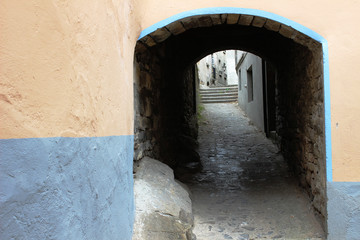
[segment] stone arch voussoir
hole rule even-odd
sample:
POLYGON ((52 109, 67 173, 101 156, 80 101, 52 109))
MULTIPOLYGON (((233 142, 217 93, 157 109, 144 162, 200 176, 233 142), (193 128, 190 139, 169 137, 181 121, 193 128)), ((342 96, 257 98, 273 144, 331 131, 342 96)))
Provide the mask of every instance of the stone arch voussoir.
POLYGON ((268 18, 258 16, 243 14, 206 14, 204 15, 199 15, 187 17, 178 20, 170 23, 167 25, 157 29, 149 34, 139 39, 138 47, 141 53, 143 47, 152 47, 164 41, 173 35, 175 36, 185 32, 185 31, 196 28, 205 27, 210 27, 222 25, 238 25, 261 28, 264 28, 270 31, 276 32, 286 38, 291 39, 300 44, 312 49, 321 46, 319 42, 304 34, 296 30, 290 26, 268 18))

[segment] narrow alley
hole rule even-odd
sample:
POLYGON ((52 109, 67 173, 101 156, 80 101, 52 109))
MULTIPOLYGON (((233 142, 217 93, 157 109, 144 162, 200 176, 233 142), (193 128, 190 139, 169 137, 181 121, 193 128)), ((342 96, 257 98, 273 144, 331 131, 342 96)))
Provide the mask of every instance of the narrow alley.
POLYGON ((295 177, 291 175, 277 147, 250 123, 248 119, 237 105, 232 103, 220 103, 218 104, 205 104, 199 124, 199 152, 203 166, 202 171, 187 179, 186 183, 192 191, 193 208, 195 219, 195 225, 194 232, 198 240, 243 239, 325 239, 322 227, 315 216, 306 193, 299 187, 295 177))

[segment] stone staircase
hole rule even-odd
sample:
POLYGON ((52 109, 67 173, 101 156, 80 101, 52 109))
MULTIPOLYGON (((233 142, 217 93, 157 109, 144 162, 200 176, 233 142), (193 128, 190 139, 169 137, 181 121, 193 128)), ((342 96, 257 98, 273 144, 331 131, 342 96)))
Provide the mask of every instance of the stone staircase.
POLYGON ((236 85, 228 85, 230 86, 222 87, 216 87, 204 89, 200 89, 200 94, 202 104, 203 103, 222 103, 233 102, 237 101, 238 97, 238 86, 236 85))

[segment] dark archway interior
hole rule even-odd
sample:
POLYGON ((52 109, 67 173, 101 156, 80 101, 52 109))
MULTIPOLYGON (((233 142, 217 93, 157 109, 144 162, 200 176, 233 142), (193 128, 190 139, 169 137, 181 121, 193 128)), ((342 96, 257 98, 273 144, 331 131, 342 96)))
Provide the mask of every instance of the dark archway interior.
POLYGON ((299 179, 300 184, 307 190, 315 208, 325 220, 326 216, 326 183, 323 90, 322 52, 320 43, 311 42, 311 47, 300 45, 291 39, 262 27, 235 25, 228 25, 224 24, 210 27, 202 27, 189 29, 181 34, 171 36, 166 40, 151 47, 145 45, 139 40, 135 52, 135 133, 135 162, 145 156, 153 157, 167 164, 175 170, 186 163, 199 161, 199 157, 196 151, 197 127, 196 100, 196 90, 194 64, 203 57, 213 52, 228 49, 238 49, 253 53, 272 63, 277 68, 277 78, 275 86, 276 120, 276 132, 278 136, 278 143, 283 155, 299 179))

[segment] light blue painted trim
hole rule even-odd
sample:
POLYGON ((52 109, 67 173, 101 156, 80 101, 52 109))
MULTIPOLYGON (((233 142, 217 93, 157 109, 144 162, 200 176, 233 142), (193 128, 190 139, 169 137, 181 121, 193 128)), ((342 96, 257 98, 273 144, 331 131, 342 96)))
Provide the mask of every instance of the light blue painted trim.
POLYGON ((327 179, 328 183, 333 181, 332 158, 332 150, 331 127, 331 113, 330 92, 330 88, 329 65, 328 42, 324 39, 322 43, 323 51, 323 57, 324 91, 324 99, 325 121, 325 135, 326 157, 326 171, 327 179))
POLYGON ((142 31, 139 37, 139 39, 171 23, 184 18, 193 16, 215 14, 243 14, 257 16, 273 20, 289 26, 298 31, 321 43, 322 44, 323 56, 324 86, 324 98, 325 120, 325 133, 326 155, 326 167, 327 181, 332 183, 332 157, 331 134, 331 120, 330 97, 329 63, 328 44, 325 38, 308 28, 296 22, 273 13, 255 9, 226 7, 217 7, 213 8, 205 8, 192 10, 180 13, 158 22, 142 31))

